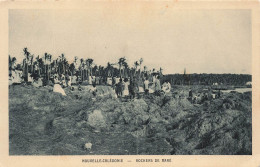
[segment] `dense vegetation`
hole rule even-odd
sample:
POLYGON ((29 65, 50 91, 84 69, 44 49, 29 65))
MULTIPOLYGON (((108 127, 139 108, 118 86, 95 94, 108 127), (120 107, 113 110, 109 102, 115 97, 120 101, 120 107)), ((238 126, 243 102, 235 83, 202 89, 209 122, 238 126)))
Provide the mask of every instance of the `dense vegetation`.
MULTIPOLYGON (((151 71, 145 66, 142 65, 144 60, 142 58, 134 63, 131 68, 127 61, 128 60, 124 57, 119 58, 118 62, 113 62, 115 63, 108 62, 106 66, 103 66, 95 64, 94 60, 90 58, 86 59, 75 57, 73 62, 69 63, 64 54, 62 54, 55 60, 52 55, 48 53, 44 53, 42 57, 38 56, 34 56, 34 54, 30 53, 26 47, 23 50, 25 58, 24 58, 22 63, 20 64, 16 62, 16 58, 9 55, 9 71, 11 76, 11 70, 18 70, 23 71, 23 77, 26 82, 28 79, 28 73, 32 74, 33 78, 36 79, 39 77, 43 77, 43 79, 48 81, 52 78, 54 74, 65 74, 77 76, 77 80, 80 81, 88 80, 88 76, 102 76, 104 80, 108 77, 131 77, 135 76, 138 80, 142 81, 146 75, 150 80, 152 75, 155 74, 163 75, 161 67, 158 71, 154 67, 151 71)), ((252 81, 252 76, 244 74, 186 74, 184 70, 184 74, 173 74, 165 75, 161 78, 163 83, 165 81, 169 81, 175 85, 213 85, 215 82, 221 85, 244 86, 247 82, 252 81)))
POLYGON ((164 79, 167 80, 171 81, 172 84, 179 85, 183 85, 181 84, 188 85, 186 84, 196 85, 200 84, 201 85, 211 85, 215 83, 227 85, 240 86, 244 85, 248 82, 252 81, 252 77, 251 75, 243 74, 172 74, 164 76, 164 79))

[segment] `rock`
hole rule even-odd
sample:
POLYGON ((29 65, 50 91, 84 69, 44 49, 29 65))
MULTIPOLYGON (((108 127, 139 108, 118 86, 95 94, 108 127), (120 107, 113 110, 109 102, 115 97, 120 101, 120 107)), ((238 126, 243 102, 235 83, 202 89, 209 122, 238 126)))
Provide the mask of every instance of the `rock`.
MULTIPOLYGON (((132 114, 128 112, 124 112, 120 117, 119 120, 125 120, 124 121, 125 124, 129 124, 132 119, 133 119, 133 115, 132 114)), ((118 121, 120 122, 122 121, 118 121)))
POLYGON ((94 110, 90 115, 89 113, 88 120, 88 124, 92 127, 98 129, 103 128, 107 126, 105 119, 105 118, 100 110, 94 110))
POLYGON ((59 84, 55 84, 53 88, 53 92, 56 92, 62 94, 64 96, 66 96, 66 93, 65 92, 59 84))
POLYGON ((158 123, 159 121, 159 119, 155 117, 152 117, 150 121, 152 123, 158 123))
POLYGON ((136 99, 130 104, 132 105, 128 107, 131 108, 132 108, 132 112, 136 114, 140 114, 144 112, 147 112, 148 110, 148 106, 144 100, 142 99, 136 99))
POLYGON ((149 119, 149 115, 138 115, 135 119, 137 127, 138 126, 147 124, 149 119))
POLYGON ((118 123, 118 122, 120 115, 118 112, 107 112, 106 115, 109 123, 112 124, 118 123))
POLYGON ((133 136, 137 138, 146 136, 146 132, 147 134, 146 129, 147 128, 139 128, 135 131, 130 133, 133 135, 133 136))
POLYGON ((52 122, 52 126, 57 129, 61 129, 66 128, 63 126, 68 126, 68 124, 72 121, 68 118, 60 117, 55 118, 52 122))
POLYGON ((90 150, 91 150, 92 146, 92 143, 86 143, 84 146, 85 149, 90 150))
POLYGON ((86 127, 86 123, 87 125, 86 121, 82 120, 82 121, 76 123, 76 126, 79 128, 86 127))
POLYGON ((144 93, 144 88, 143 87, 139 87, 138 91, 139 89, 139 93, 144 93))

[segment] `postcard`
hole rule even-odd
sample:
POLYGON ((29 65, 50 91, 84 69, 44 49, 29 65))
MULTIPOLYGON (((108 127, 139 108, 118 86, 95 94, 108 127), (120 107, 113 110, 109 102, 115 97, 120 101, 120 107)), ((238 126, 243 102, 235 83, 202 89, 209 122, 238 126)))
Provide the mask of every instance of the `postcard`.
POLYGON ((0 80, 1 96, 0 126, 1 132, 0 143, 0 166, 6 167, 21 166, 194 166, 260 166, 260 132, 260 106, 260 86, 259 25, 259 1, 218 1, 214 2, 184 1, 71 1, 10 1, 0 3, 1 64, 0 80))

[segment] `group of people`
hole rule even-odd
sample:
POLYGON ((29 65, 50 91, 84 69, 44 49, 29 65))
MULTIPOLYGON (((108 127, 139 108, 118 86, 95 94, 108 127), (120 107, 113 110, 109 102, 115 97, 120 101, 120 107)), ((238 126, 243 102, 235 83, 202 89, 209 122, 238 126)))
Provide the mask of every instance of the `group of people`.
MULTIPOLYGON (((54 86, 60 90, 62 88, 69 87, 74 90, 73 85, 78 85, 78 90, 83 90, 81 86, 86 85, 92 85, 93 89, 93 95, 96 95, 97 90, 95 85, 105 85, 112 86, 116 93, 117 97, 128 97, 131 99, 133 99, 140 95, 144 94, 146 95, 151 94, 160 95, 163 93, 168 93, 171 89, 171 85, 169 81, 164 83, 161 86, 161 80, 159 74, 155 73, 149 76, 141 76, 143 77, 138 76, 124 77, 125 78, 119 77, 89 76, 86 80, 82 82, 77 76, 65 74, 54 74, 48 78, 28 73, 28 80, 25 84, 30 84, 36 87, 40 87, 45 85, 54 86)), ((13 70, 13 73, 9 75, 9 80, 10 80, 9 84, 19 83, 24 83, 21 75, 16 75, 17 71, 13 70), (18 81, 17 78, 21 78, 18 81)))
POLYGON ((195 104, 202 103, 205 101, 214 99, 219 98, 221 98, 221 94, 222 94, 220 90, 219 90, 216 92, 212 92, 212 91, 209 87, 209 89, 204 91, 204 92, 199 93, 193 96, 193 92, 192 89, 189 89, 189 94, 188 99, 190 102, 195 104))
POLYGON ((127 78, 121 78, 120 77, 119 82, 112 86, 115 90, 116 93, 118 97, 128 97, 131 99, 133 99, 137 97, 138 95, 143 94, 147 95, 150 94, 154 93, 156 95, 161 95, 162 93, 166 93, 170 92, 171 88, 171 85, 169 81, 166 82, 161 86, 160 76, 158 75, 154 75, 151 82, 148 77, 147 77, 141 80, 141 85, 140 83, 137 79, 136 77, 130 78, 130 80, 127 78))

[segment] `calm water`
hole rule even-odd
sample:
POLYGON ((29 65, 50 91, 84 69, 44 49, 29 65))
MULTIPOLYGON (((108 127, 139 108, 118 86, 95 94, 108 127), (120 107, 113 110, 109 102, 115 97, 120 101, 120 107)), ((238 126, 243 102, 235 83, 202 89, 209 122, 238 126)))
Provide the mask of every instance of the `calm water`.
POLYGON ((227 93, 232 92, 230 91, 235 91, 241 93, 252 91, 252 88, 237 88, 233 90, 222 90, 222 92, 227 93))

